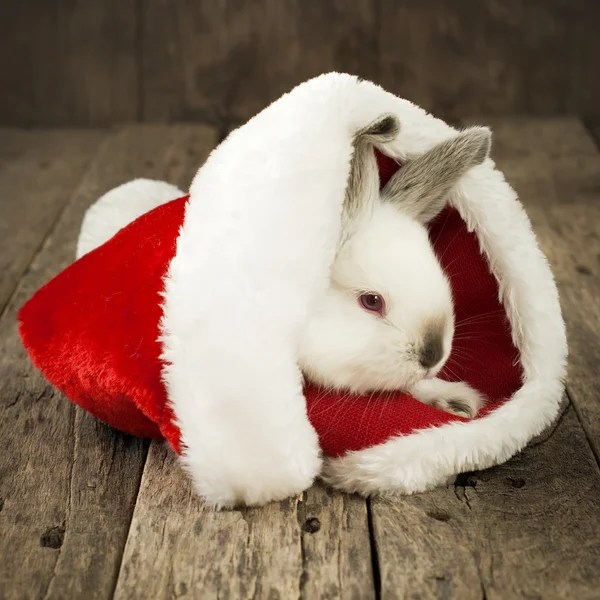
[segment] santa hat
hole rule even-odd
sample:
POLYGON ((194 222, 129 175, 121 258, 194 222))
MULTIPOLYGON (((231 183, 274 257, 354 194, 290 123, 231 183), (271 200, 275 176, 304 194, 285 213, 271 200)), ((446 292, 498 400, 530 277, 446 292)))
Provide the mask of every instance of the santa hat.
POLYGON ((20 335, 35 365, 69 398, 105 422, 134 435, 166 438, 180 456, 201 495, 217 506, 260 503, 301 492, 320 474, 337 487, 366 494, 384 490, 419 492, 444 482, 455 473, 488 467, 510 458, 556 419, 562 401, 567 346, 556 287, 521 204, 490 158, 466 174, 449 196, 447 208, 431 226, 431 237, 443 267, 450 269, 457 318, 475 333, 463 346, 469 349, 441 376, 465 380, 491 400, 476 419, 468 421, 423 404, 398 391, 392 398, 350 397, 302 385, 295 344, 314 303, 325 293, 341 230, 341 209, 347 184, 355 134, 384 114, 396 114, 402 126, 398 137, 380 147, 379 163, 382 182, 406 159, 458 134, 454 128, 372 84, 348 75, 328 74, 300 85, 230 135, 212 154, 196 175, 188 195, 160 205, 136 219, 104 243, 82 257, 38 291, 20 312, 20 335))

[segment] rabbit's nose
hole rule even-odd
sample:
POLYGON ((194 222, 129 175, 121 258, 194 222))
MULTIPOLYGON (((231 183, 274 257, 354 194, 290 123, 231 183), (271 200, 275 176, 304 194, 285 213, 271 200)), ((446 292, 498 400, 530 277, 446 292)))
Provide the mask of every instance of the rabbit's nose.
POLYGON ((437 336, 433 337, 429 337, 421 349, 419 356, 419 361, 422 366, 427 369, 434 367, 440 362, 443 357, 444 352, 443 347, 443 341, 442 336, 437 336))

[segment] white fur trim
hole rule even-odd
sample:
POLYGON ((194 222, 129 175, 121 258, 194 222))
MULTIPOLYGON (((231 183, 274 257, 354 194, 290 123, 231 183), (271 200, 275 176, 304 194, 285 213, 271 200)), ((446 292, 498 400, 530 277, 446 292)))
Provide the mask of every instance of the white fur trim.
MULTIPOLYGON (((351 134, 387 111, 399 116, 401 135, 383 150, 400 159, 423 152, 457 131, 409 102, 347 75, 330 74, 302 84, 234 133, 214 152, 193 183, 176 255, 166 280, 164 331, 165 380, 186 448, 182 457, 200 493, 217 506, 261 503, 301 491, 311 484, 321 465, 315 432, 308 422, 295 355, 296 341, 313 303, 324 293, 339 231, 339 214, 349 167, 351 134)), ((366 494, 388 490, 410 493, 440 485, 460 471, 485 468, 508 459, 553 422, 560 408, 566 359, 566 341, 556 288, 546 260, 537 246, 528 218, 509 185, 490 160, 466 175, 451 200, 478 238, 498 281, 524 371, 524 385, 506 404, 483 419, 425 430, 326 462, 325 477, 337 487, 366 494)), ((99 245, 145 211, 184 194, 169 184, 137 179, 106 194, 86 214, 78 246, 78 257, 99 245)))
POLYGON ((135 179, 110 190, 89 207, 85 214, 77 244, 76 257, 77 259, 103 244, 111 238, 121 229, 145 213, 164 203, 186 195, 175 186, 165 182, 146 179, 135 179))
POLYGON ((176 252, 166 278, 163 329, 164 380, 183 440, 183 460, 200 494, 214 505, 258 504, 296 494, 309 486, 322 467, 317 437, 307 417, 300 370, 297 365, 298 340, 312 307, 325 293, 341 230, 341 213, 355 133, 391 109, 398 100, 369 82, 360 82, 350 75, 328 74, 298 86, 233 133, 212 154, 194 179, 176 252))
MULTIPOLYGON (((546 259, 538 247, 528 218, 516 195, 490 158, 482 165, 475 168, 464 177, 450 201, 458 209, 470 230, 477 234, 481 247, 500 286, 500 295, 512 327, 514 342, 520 351, 525 384, 501 407, 485 417, 469 422, 454 423, 396 438, 375 447, 350 453, 343 457, 327 459, 324 476, 332 485, 345 490, 365 494, 386 491, 409 493, 423 491, 444 483, 453 475, 465 471, 486 468, 505 461, 522 449, 531 439, 553 423, 560 408, 566 373, 567 344, 556 286, 546 259)), ((383 149, 387 154, 400 158, 422 152, 440 141, 457 134, 455 130, 406 101, 398 99, 394 112, 398 115, 402 128, 398 138, 383 149)))

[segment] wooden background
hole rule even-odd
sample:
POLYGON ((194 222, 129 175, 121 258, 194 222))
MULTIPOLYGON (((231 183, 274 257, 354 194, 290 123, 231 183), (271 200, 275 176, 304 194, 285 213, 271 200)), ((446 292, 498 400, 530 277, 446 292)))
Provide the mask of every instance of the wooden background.
POLYGON ((25 126, 102 126, 118 122, 202 122, 224 131, 246 119, 300 81, 329 70, 346 70, 370 79, 444 117, 516 114, 543 115, 576 114, 593 126, 600 124, 600 1, 592 0, 67 0, 0 1, 0 125, 25 126))

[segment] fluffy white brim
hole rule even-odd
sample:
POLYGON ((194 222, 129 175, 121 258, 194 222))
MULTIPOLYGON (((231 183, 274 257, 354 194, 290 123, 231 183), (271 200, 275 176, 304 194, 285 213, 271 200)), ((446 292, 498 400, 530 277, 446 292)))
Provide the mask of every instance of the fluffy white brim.
MULTIPOLYGON (((300 85, 232 134, 213 153, 194 179, 176 254, 165 281, 163 332, 164 381, 182 436, 184 461, 200 493, 214 505, 256 504, 298 493, 310 485, 322 466, 316 433, 307 419, 301 376, 296 363, 296 342, 313 304, 325 291, 340 232, 341 208, 347 183, 354 133, 384 113, 395 113, 401 121, 401 134, 384 152, 402 159, 456 134, 456 130, 410 103, 349 75, 329 74, 300 85)), ((522 389, 500 409, 482 419, 426 430, 336 459, 327 459, 325 472, 329 481, 340 488, 365 493, 393 489, 410 492, 428 489, 460 471, 483 468, 508 459, 554 420, 559 407, 565 371, 566 342, 556 289, 547 264, 536 243, 528 219, 512 190, 490 160, 467 175, 451 200, 476 234, 497 278, 526 376, 522 389)))

